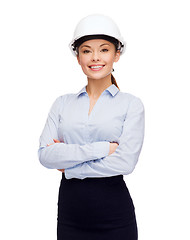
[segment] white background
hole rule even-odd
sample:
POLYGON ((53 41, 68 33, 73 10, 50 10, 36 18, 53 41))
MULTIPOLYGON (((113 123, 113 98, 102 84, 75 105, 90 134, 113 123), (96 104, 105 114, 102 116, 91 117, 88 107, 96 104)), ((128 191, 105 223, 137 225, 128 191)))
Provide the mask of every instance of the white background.
POLYGON ((189 112, 190 90, 188 83, 190 79, 190 9, 187 1, 164 0, 154 1, 149 0, 121 1, 61 1, 37 0, 29 1, 19 0, 15 1, 5 0, 0 2, 0 78, 1 82, 0 93, 0 110, 1 114, 0 133, 1 162, 0 185, 1 192, 0 215, 1 225, 0 239, 7 240, 11 239, 30 240, 37 239, 56 240, 57 202, 61 173, 56 170, 50 170, 43 167, 39 162, 37 155, 39 137, 45 124, 46 118, 52 104, 57 97, 66 93, 77 93, 87 82, 75 58, 71 53, 68 45, 72 38, 75 26, 82 17, 94 13, 102 13, 110 16, 116 21, 127 44, 126 52, 114 66, 115 70, 114 74, 121 91, 131 93, 141 98, 145 106, 146 118, 146 128, 144 144, 137 166, 132 175, 124 176, 135 205, 139 231, 139 240, 147 240, 190 239, 189 224, 190 209, 189 178, 189 162, 190 116, 189 112))

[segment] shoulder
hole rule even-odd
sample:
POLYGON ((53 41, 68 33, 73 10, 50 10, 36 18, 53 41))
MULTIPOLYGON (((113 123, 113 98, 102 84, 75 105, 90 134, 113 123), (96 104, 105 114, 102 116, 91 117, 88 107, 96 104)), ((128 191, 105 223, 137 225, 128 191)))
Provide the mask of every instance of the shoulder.
POLYGON ((51 109, 51 110, 56 111, 60 111, 60 109, 64 106, 66 101, 67 101, 67 99, 70 94, 63 94, 65 95, 61 95, 56 98, 52 104, 51 109))
POLYGON ((66 93, 66 94, 58 96, 54 101, 52 105, 52 109, 56 109, 58 111, 62 110, 62 108, 74 99, 76 98, 76 94, 72 93, 66 93))
POLYGON ((127 108, 131 107, 140 106, 138 107, 144 108, 144 105, 141 99, 142 98, 140 98, 133 94, 125 92, 119 91, 118 97, 120 97, 122 102, 126 102, 124 103, 129 107, 127 108))
POLYGON ((57 105, 66 103, 66 101, 68 101, 73 98, 76 94, 72 93, 66 93, 68 94, 61 95, 56 98, 54 102, 54 104, 58 104, 57 105))

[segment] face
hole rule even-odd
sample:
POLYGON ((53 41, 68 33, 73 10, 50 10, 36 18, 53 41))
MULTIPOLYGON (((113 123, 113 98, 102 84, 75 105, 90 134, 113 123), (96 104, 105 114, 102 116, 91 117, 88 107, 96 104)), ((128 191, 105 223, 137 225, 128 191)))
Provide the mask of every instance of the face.
POLYGON ((106 40, 100 39, 92 39, 94 40, 90 40, 86 41, 79 46, 77 59, 79 64, 80 64, 83 71, 86 76, 91 79, 102 79, 109 76, 111 74, 113 67, 113 63, 118 61, 120 56, 120 51, 116 51, 114 44, 106 40))

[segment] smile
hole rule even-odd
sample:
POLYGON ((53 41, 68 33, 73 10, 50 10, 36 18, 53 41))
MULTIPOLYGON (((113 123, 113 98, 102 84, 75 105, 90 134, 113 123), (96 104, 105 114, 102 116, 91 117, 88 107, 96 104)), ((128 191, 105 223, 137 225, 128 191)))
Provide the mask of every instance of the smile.
POLYGON ((105 65, 92 65, 88 67, 93 71, 98 71, 102 69, 105 65))

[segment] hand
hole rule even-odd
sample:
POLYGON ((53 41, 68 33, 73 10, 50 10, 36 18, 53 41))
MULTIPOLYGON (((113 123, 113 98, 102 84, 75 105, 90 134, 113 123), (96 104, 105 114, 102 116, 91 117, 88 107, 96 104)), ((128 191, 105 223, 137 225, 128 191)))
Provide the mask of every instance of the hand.
POLYGON ((66 169, 57 169, 57 170, 62 172, 63 174, 64 172, 64 170, 66 169))
POLYGON ((115 143, 110 143, 110 148, 109 155, 113 153, 113 151, 114 153, 119 144, 117 142, 115 143))
POLYGON ((56 143, 60 143, 60 141, 56 139, 53 139, 54 143, 48 144, 46 145, 48 146, 52 145, 56 143))

